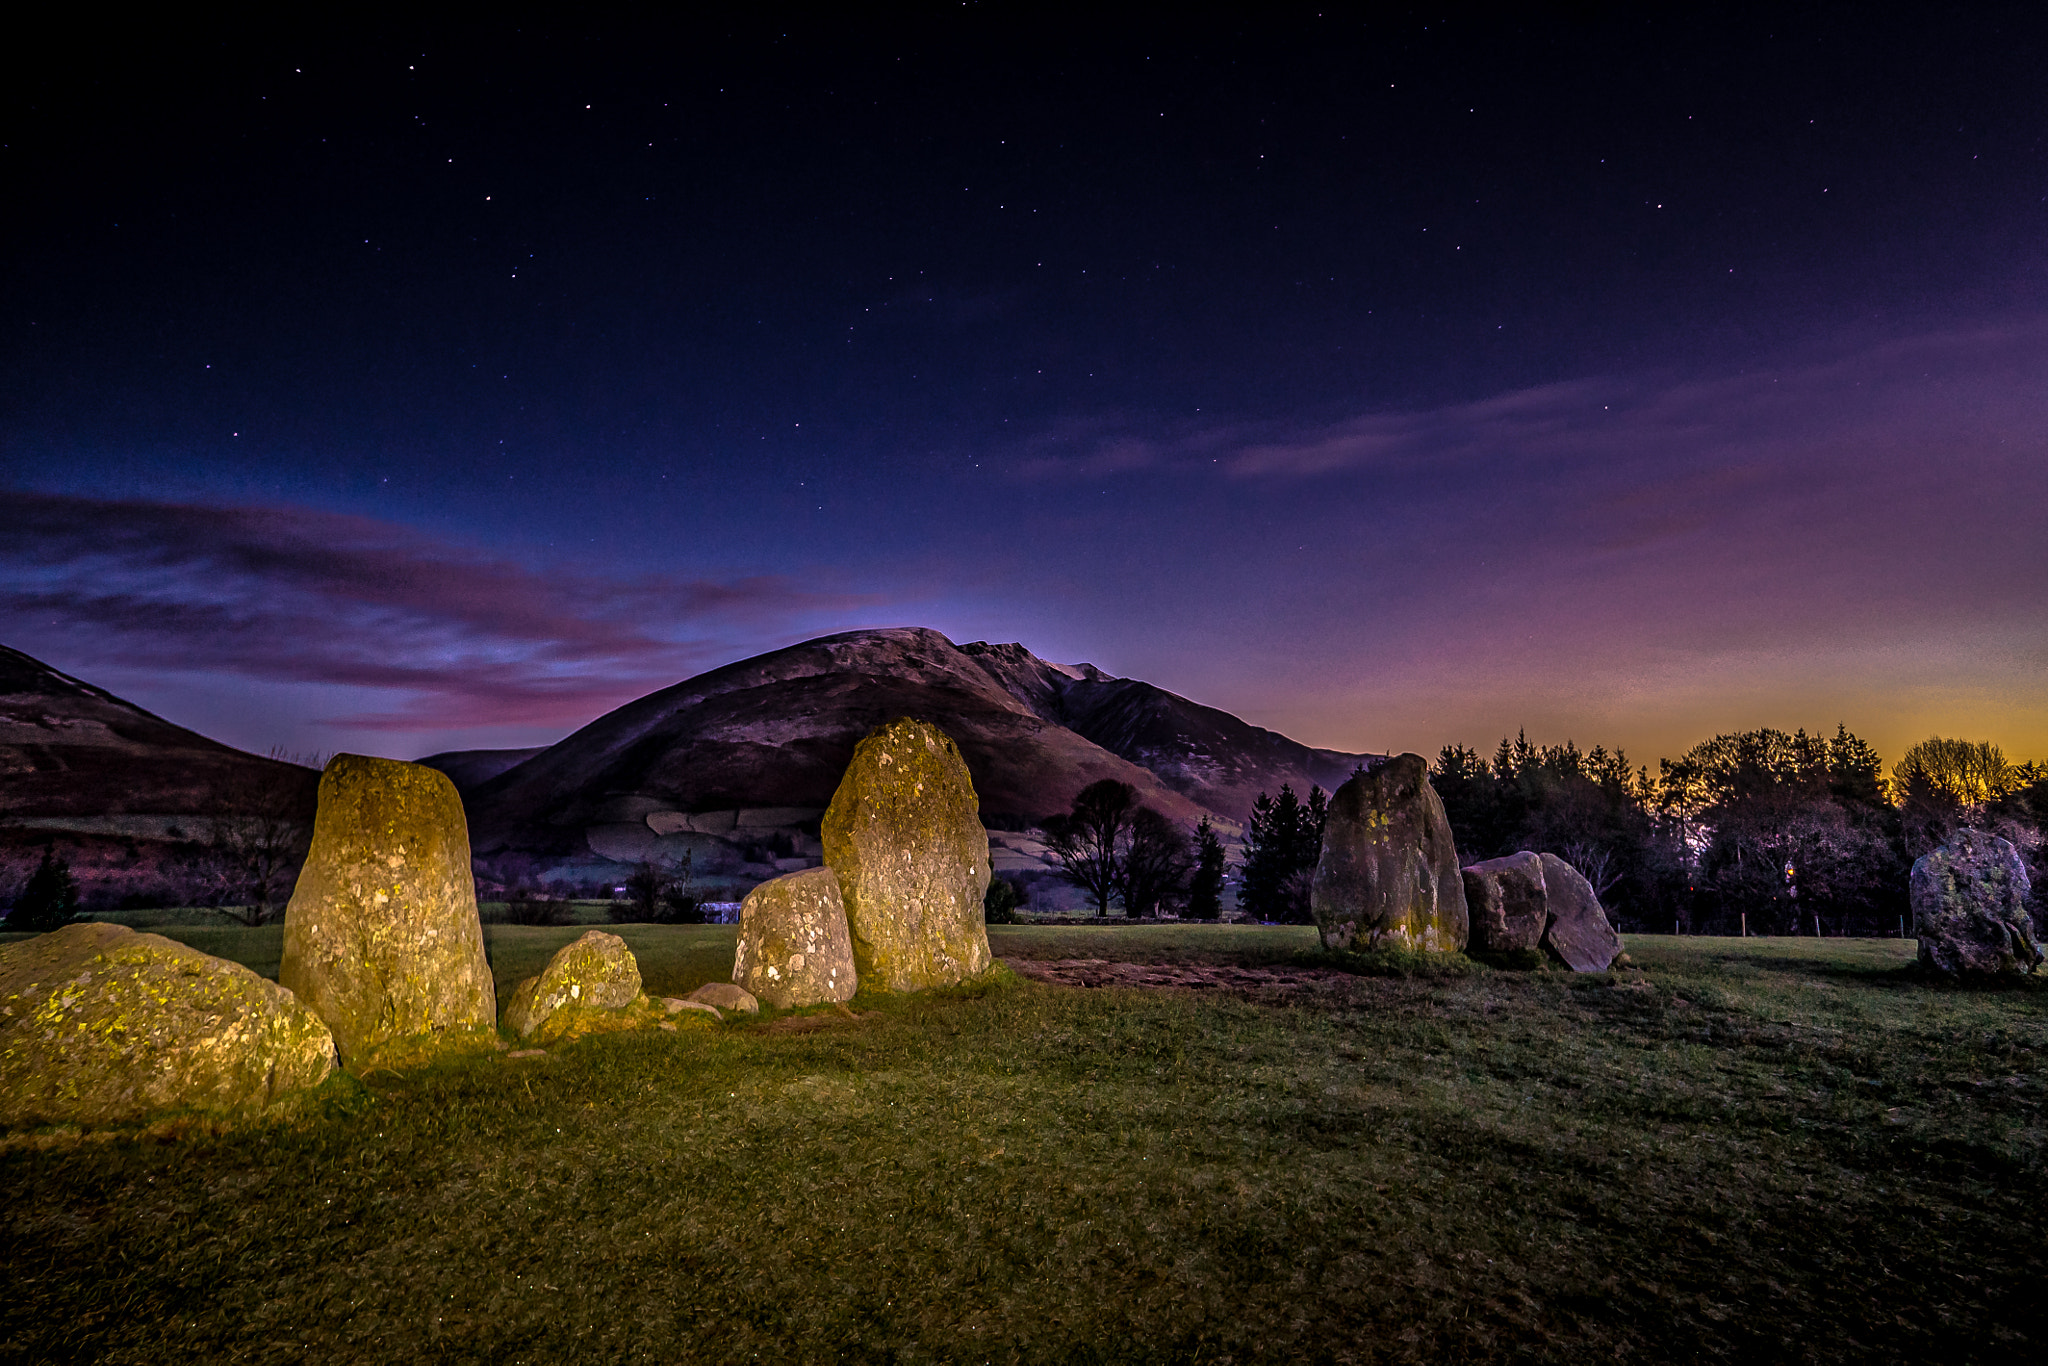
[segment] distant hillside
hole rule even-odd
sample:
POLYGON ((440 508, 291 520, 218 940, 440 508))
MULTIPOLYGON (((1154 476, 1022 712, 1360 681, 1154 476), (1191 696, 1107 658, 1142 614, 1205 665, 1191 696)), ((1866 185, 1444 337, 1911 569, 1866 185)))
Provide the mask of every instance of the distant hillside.
POLYGON ((779 830, 783 849, 802 857, 857 741, 875 725, 904 714, 937 723, 962 746, 990 827, 1018 831, 1067 806, 1082 787, 1105 776, 1132 783, 1145 802, 1185 824, 1211 814, 1232 827, 1242 823, 1257 792, 1340 783, 1365 756, 1315 750, 1139 681, 1116 679, 1089 665, 1058 665, 1039 659, 1020 644, 957 646, 935 631, 910 627, 842 633, 724 666, 623 706, 465 793, 478 852, 615 860, 703 853, 706 839, 763 841, 779 830))
POLYGON ((0 899, 12 895, 40 846, 53 843, 70 863, 95 903, 136 892, 163 891, 179 878, 193 846, 206 838, 212 819, 289 812, 311 824, 319 775, 315 770, 252 755, 189 731, 16 650, 0 646, 0 899))
POLYGON ((14 819, 67 817, 241 815, 259 812, 273 782, 282 781, 300 786, 310 812, 319 775, 313 770, 249 754, 172 724, 104 690, 63 673, 20 651, 0 646, 0 816, 14 819))
POLYGON ((459 790, 468 790, 502 774, 518 764, 542 752, 545 746, 520 749, 488 749, 442 752, 415 761, 445 773, 459 790))

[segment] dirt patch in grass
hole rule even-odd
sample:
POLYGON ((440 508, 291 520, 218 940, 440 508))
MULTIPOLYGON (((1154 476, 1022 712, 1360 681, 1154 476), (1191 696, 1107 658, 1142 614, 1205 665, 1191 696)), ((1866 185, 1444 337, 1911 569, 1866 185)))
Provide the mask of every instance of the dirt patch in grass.
POLYGON ((1356 979, 1349 974, 1329 969, 1185 964, 1131 963, 1095 958, 1047 960, 1011 959, 1001 960, 1014 971, 1030 979, 1054 985, 1089 988, 1115 987, 1233 992, 1253 998, 1287 998, 1347 991, 1356 979))

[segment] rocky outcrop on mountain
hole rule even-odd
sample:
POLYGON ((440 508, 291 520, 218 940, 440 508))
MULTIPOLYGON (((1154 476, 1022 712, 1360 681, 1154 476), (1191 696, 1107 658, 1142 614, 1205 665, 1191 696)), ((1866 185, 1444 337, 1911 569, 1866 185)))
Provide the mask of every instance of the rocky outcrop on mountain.
POLYGON ((334 1068, 335 1045, 326 1026, 288 991, 245 968, 161 937, 102 922, 81 922, 0 949, 0 1125, 43 1123, 118 1123, 177 1108, 242 1115, 261 1111, 292 1090, 318 1085, 334 1068))
POLYGON ((320 781, 318 810, 310 852, 287 909, 279 981, 299 996, 332 1030, 343 1060, 353 1068, 384 1050, 427 1051, 496 1025, 494 984, 483 946, 462 803, 448 777, 434 770, 393 760, 344 754, 330 761, 320 781))
POLYGON ((987 837, 978 817, 976 793, 958 748, 940 729, 920 721, 899 718, 862 739, 822 823, 826 865, 838 878, 860 981, 864 988, 904 993, 952 984, 985 971, 992 963, 983 916, 983 901, 991 876, 987 837))
POLYGON ((2028 906, 2032 886, 2023 860, 2012 843, 1974 828, 1957 830, 1941 847, 1915 861, 1909 875, 1909 891, 1920 964, 1948 977, 1997 978, 2030 974, 2043 960, 2044 951, 2028 906))
MULTIPOLYGON (((743 901, 732 982, 746 994, 782 1009, 849 1000, 856 993, 858 977, 838 875, 827 866, 777 877, 754 888, 743 901)), ((708 1004, 725 1008, 723 1001, 706 998, 708 1004)))
POLYGON ((1332 797, 1311 895, 1311 908, 1325 948, 1394 946, 1427 951, 1461 951, 1468 940, 1468 914, 1464 884, 1444 808, 1428 780, 1428 763, 1417 754, 1404 754, 1377 764, 1345 782, 1332 797))

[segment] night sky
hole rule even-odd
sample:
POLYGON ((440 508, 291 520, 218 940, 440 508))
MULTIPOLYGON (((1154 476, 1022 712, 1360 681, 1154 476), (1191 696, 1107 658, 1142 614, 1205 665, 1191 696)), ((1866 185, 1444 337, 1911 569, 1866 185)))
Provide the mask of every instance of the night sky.
POLYGON ((970 4, 878 24, 742 18, 694 28, 451 26, 49 31, 6 54, 0 388, 0 640, 244 748, 389 753, 547 742, 628 699, 726 661, 836 629, 914 623, 1142 678, 1315 744, 1377 752, 1499 739, 1619 743, 1647 763, 1724 729, 1850 725, 1890 758, 1931 732, 1997 741, 2013 759, 2048 757, 2048 23, 2040 5, 1732 11, 1675 19, 1658 7, 1524 7, 1513 20, 1423 9, 1121 22, 970 4))

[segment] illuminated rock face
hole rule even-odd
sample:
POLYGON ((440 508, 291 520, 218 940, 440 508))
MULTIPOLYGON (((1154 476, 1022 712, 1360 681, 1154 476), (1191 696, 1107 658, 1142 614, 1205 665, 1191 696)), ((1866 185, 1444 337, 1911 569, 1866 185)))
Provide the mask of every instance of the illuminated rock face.
POLYGON ((1556 959, 1576 971, 1605 971, 1622 952, 1622 942, 1608 920, 1591 884, 1576 868, 1549 852, 1538 855, 1542 866, 1548 922, 1541 944, 1556 959))
POLYGON ((326 1026, 292 994, 243 967, 162 938, 106 923, 79 923, 0 949, 0 1124, 122 1122, 173 1108, 242 1115, 259 1112, 290 1091, 319 1084, 334 1068, 334 1043, 326 1026))
MULTIPOLYGON (((785 875, 755 887, 742 903, 740 935, 732 981, 747 994, 780 1009, 849 1000, 856 992, 857 972, 838 876, 828 866, 785 875)), ((704 995, 710 1004, 733 1009, 726 1001, 704 995)))
POLYGON ((589 1026, 606 1023, 580 1018, 587 1015, 620 1012, 642 998, 642 980, 637 961, 622 938, 607 932, 592 930, 556 952, 539 976, 522 980, 507 1005, 503 1019, 504 1027, 523 1039, 546 1044, 592 1030, 589 1026))
POLYGON ((1345 782, 1331 799, 1321 854, 1312 886, 1311 907, 1324 947, 1336 949, 1394 946, 1415 950, 1449 952, 1464 949, 1469 934, 1465 888, 1443 805, 1428 781, 1427 761, 1412 753, 1385 760, 1345 782))
POLYGON ((2027 908, 2031 882, 2016 848, 2007 840, 1967 827, 1956 832, 1939 849, 1915 861, 1909 876, 1909 892, 1921 965, 1949 977, 2015 977, 2032 972, 2043 960, 2043 950, 2027 908))
POLYGON ((494 991, 477 913, 465 813, 452 781, 432 768, 345 753, 334 757, 320 779, 313 844, 286 912, 280 982, 300 997, 332 1030, 343 1061, 352 1068, 382 1052, 421 1053, 486 1039, 495 1022, 494 991))
POLYGON ((968 768, 954 742, 934 725, 901 718, 876 729, 860 742, 821 824, 826 864, 837 876, 847 916, 856 967, 864 988, 904 993, 955 983, 985 971, 992 963, 983 915, 983 899, 990 877, 988 842, 968 768))
POLYGON ((1537 951, 1549 921, 1543 864, 1538 855, 1527 851, 1475 864, 1461 870, 1469 915, 1469 946, 1474 953, 1507 954, 1537 951))

